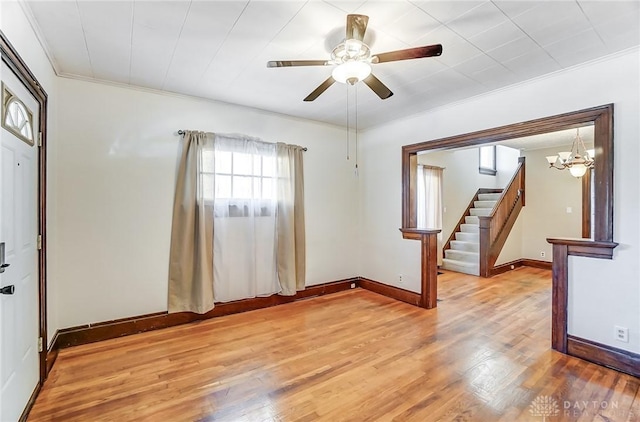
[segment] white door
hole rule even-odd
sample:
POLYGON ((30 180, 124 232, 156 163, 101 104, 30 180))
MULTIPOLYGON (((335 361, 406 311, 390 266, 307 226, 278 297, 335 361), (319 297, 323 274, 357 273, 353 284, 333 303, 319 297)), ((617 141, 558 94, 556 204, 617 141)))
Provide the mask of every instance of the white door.
POLYGON ((0 264, 2 264, 2 242, 4 246, 4 269, 0 268, 0 288, 4 288, 0 297, 0 422, 17 422, 39 380, 39 354, 38 347, 39 327, 38 288, 39 280, 37 243, 38 227, 38 150, 37 141, 38 103, 3 62, 0 74, 2 81, 2 113, 0 117, 4 122, 0 131, 0 264), (10 114, 8 120, 4 121, 7 108, 10 114), (13 132, 7 129, 7 125, 14 126, 13 132), (10 286, 14 286, 14 291, 11 295, 10 286))

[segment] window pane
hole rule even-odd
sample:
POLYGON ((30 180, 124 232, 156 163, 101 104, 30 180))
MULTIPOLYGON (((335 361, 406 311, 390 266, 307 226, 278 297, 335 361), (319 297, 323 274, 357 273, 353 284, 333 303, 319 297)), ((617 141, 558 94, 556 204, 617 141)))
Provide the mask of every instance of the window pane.
POLYGON ((231 167, 232 161, 232 153, 225 151, 215 151, 215 169, 216 173, 225 173, 230 174, 232 171, 231 167))
POLYGON ((215 178, 215 198, 231 198, 231 176, 226 176, 217 174, 215 178))
POLYGON ((252 198, 252 177, 237 176, 233 176, 233 198, 252 198))
POLYGON ((261 178, 257 177, 253 177, 253 190, 252 197, 255 198, 260 198, 261 196, 262 186, 262 182, 261 178))
POLYGON ((271 199, 275 197, 274 186, 273 179, 269 178, 262 178, 262 198, 267 199, 271 199))
POLYGON ((202 183, 203 193, 203 198, 206 200, 210 200, 214 199, 214 182, 213 175, 203 175, 202 183))
MULTIPOLYGON (((263 157, 256 155, 253 160, 253 172, 252 174, 256 176, 260 176, 261 174, 262 168, 261 170, 262 165, 263 157)), ((259 190, 255 191, 259 193, 259 190)))
POLYGON ((485 147, 480 147, 480 167, 490 169, 495 169, 494 152, 495 146, 489 146, 485 147))
POLYGON ((252 175, 252 155, 243 153, 233 153, 233 173, 235 174, 248 175, 252 175))
POLYGON ((203 151, 202 156, 203 166, 202 171, 210 173, 214 172, 214 151, 203 151))
POLYGON ((265 176, 275 176, 275 157, 263 157, 262 162, 263 160, 263 164, 262 175, 265 176))

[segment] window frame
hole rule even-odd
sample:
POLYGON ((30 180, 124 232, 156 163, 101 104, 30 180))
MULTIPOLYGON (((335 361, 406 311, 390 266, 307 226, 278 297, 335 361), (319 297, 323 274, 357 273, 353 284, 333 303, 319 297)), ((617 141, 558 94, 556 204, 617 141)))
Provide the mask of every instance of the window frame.
POLYGON ((31 146, 35 146, 35 138, 33 117, 33 113, 19 97, 14 93, 3 83, 1 84, 2 96, 2 103, 0 120, 1 127, 5 129, 24 142, 31 146), (24 135, 14 126, 7 124, 7 118, 9 111, 9 107, 14 103, 21 107, 26 115, 26 125, 28 126, 31 138, 24 135))

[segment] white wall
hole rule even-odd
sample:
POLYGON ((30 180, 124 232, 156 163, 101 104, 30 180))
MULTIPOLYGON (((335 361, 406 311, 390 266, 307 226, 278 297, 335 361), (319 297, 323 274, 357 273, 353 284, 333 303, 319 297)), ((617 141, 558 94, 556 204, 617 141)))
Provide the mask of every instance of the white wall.
POLYGON ((57 78, 19 3, 14 1, 8 2, 0 0, 0 28, 34 74, 48 95, 48 116, 47 159, 48 163, 47 186, 48 195, 47 212, 47 281, 48 285, 47 294, 48 343, 56 332, 61 327, 58 320, 57 291, 57 249, 55 245, 58 232, 56 225, 51 223, 56 218, 57 212, 55 201, 56 180, 55 173, 56 166, 57 122, 57 78))
POLYGON ((364 132, 361 136, 361 209, 362 239, 360 272, 363 276, 392 285, 398 285, 397 274, 402 273, 406 282, 400 287, 419 291, 419 242, 401 239, 398 229, 401 225, 401 146, 558 114, 615 102, 615 180, 614 184, 615 212, 614 220, 615 240, 621 244, 615 251, 613 261, 579 257, 570 259, 569 334, 640 353, 640 280, 638 263, 640 254, 639 199, 639 142, 640 88, 639 49, 634 49, 618 55, 444 107, 396 121, 364 132), (613 340, 613 325, 627 326, 630 331, 630 343, 621 343, 613 340))
POLYGON ((242 133, 273 142, 280 141, 309 147, 304 157, 305 177, 307 260, 307 284, 311 285, 357 276, 357 179, 353 173, 353 163, 345 160, 345 133, 343 129, 236 106, 68 79, 59 79, 60 137, 58 147, 59 164, 57 175, 60 184, 55 194, 60 217, 53 224, 58 227, 60 325, 64 327, 167 310, 168 262, 175 169, 179 139, 174 133, 179 129, 242 133))
POLYGON ((527 175, 526 182, 526 205, 523 209, 521 214, 523 225, 522 254, 523 258, 552 261, 552 246, 545 240, 550 237, 567 238, 581 238, 582 232, 582 179, 575 178, 567 171, 560 171, 549 168, 545 157, 556 154, 561 150, 570 150, 571 144, 564 148, 553 148, 529 151, 525 151, 527 175), (540 257, 540 252, 545 252, 545 258, 540 257), (568 213, 566 208, 571 208, 572 212, 568 213))

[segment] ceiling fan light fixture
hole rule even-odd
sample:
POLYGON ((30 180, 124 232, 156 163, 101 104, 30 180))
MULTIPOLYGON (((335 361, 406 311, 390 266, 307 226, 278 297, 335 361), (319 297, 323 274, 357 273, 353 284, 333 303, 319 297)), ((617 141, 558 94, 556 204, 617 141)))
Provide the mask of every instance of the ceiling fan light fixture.
POLYGON ((352 85, 368 77, 371 73, 371 67, 369 63, 361 61, 348 61, 335 67, 332 72, 332 77, 337 81, 343 83, 348 83, 352 85))

